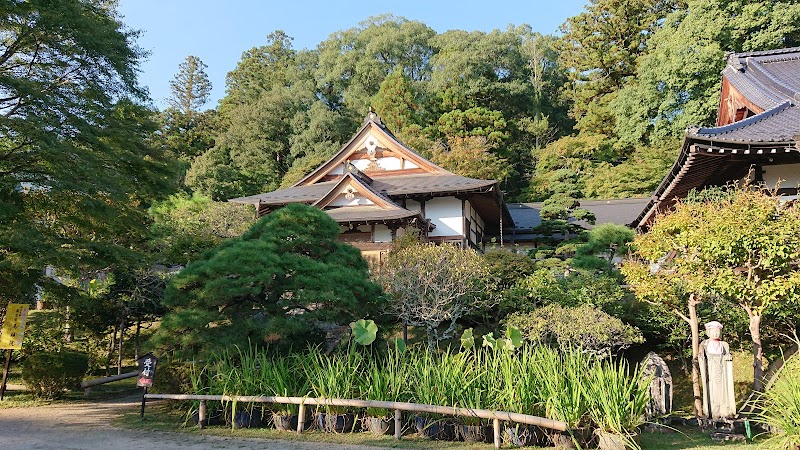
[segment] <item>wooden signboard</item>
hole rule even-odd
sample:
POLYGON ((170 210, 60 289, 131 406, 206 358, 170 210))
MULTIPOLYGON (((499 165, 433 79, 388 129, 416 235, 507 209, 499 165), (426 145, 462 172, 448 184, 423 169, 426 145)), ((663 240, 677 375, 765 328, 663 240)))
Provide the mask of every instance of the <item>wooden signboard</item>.
POLYGON ((12 350, 21 350, 23 339, 26 321, 29 308, 29 304, 16 304, 10 303, 7 307, 2 329, 0 332, 0 349, 7 349, 6 359, 2 377, 2 381, 0 381, 0 400, 2 400, 5 392, 7 376, 10 366, 11 356, 12 350))
POLYGON ((2 329, 0 333, 0 349, 18 350, 22 348, 22 344, 24 332, 29 306, 28 304, 12 304, 7 305, 6 314, 2 329))

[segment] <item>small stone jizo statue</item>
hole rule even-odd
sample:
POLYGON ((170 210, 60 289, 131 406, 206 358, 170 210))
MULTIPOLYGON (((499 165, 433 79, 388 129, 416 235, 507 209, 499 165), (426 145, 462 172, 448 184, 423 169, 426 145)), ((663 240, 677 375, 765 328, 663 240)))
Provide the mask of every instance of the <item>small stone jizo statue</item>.
POLYGON ((702 384, 703 402, 703 415, 709 419, 725 419, 734 417, 736 413, 736 407, 734 394, 732 356, 727 343, 721 340, 722 324, 716 321, 712 321, 704 325, 708 338, 700 343, 699 354, 699 360, 702 384))
POLYGON ((650 380, 650 400, 645 409, 646 418, 650 419, 670 414, 672 410, 672 403, 673 395, 672 390, 673 384, 670 370, 666 363, 660 356, 653 352, 649 352, 641 363, 642 371, 641 377, 646 380, 650 380))

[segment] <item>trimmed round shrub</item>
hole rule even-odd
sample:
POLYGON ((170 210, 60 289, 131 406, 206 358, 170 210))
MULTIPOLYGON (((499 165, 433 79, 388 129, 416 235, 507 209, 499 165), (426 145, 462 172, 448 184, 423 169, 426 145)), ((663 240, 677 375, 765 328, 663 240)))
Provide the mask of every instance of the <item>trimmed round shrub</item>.
POLYGON ((29 356, 22 364, 22 378, 27 388, 37 397, 56 398, 62 395, 65 390, 74 388, 79 384, 88 369, 89 358, 87 354, 72 352, 41 352, 29 356))
POLYGON ((583 305, 576 307, 563 307, 554 304, 526 313, 516 313, 509 316, 506 321, 507 326, 519 329, 528 340, 548 344, 554 344, 563 349, 580 348, 583 352, 602 357, 607 357, 618 351, 643 342, 642 334, 638 329, 624 323, 619 319, 589 305, 583 305))

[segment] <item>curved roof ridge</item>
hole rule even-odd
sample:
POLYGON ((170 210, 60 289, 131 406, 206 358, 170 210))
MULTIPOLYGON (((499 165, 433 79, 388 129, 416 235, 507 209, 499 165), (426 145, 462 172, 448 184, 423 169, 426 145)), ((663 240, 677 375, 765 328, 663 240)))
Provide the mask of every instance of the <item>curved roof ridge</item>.
POLYGON ((792 102, 787 100, 774 107, 763 112, 739 121, 726 125, 718 127, 702 127, 696 128, 696 132, 691 129, 687 129, 686 136, 699 137, 704 134, 720 134, 725 133, 742 128, 768 118, 792 106, 792 102))
POLYGON ((769 81, 775 84, 781 94, 793 99, 800 94, 797 87, 789 84, 779 78, 758 61, 748 57, 747 62, 748 69, 753 71, 769 79, 769 81))
POLYGON ((754 57, 769 56, 787 54, 794 53, 798 53, 797 58, 800 58, 800 47, 791 47, 785 48, 778 49, 757 51, 736 53, 731 54, 740 58, 754 57))

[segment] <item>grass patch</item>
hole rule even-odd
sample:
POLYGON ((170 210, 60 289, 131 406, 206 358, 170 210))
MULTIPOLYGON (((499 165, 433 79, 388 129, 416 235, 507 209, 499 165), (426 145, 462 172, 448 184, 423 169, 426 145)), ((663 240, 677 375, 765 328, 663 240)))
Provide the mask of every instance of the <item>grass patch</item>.
POLYGON ((136 387, 136 377, 131 378, 93 387, 92 387, 87 395, 80 389, 67 392, 60 399, 42 399, 34 397, 29 391, 6 391, 4 397, 3 401, 0 401, 0 409, 13 408, 42 406, 58 404, 64 404, 89 401, 97 401, 115 398, 142 390, 136 387))
POLYGON ((752 443, 719 443, 712 441, 708 434, 700 432, 696 429, 678 428, 676 432, 664 433, 650 433, 646 432, 641 434, 641 443, 643 450, 715 450, 723 448, 726 450, 758 450, 764 447, 759 446, 758 442, 752 443))

